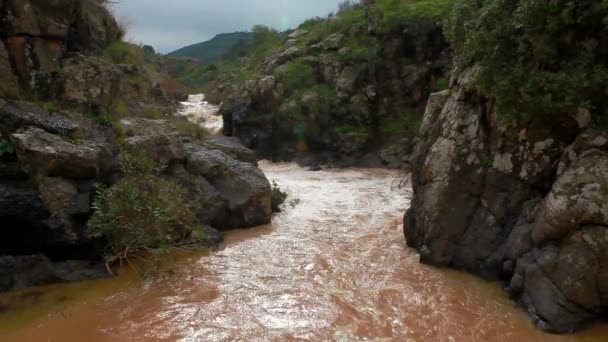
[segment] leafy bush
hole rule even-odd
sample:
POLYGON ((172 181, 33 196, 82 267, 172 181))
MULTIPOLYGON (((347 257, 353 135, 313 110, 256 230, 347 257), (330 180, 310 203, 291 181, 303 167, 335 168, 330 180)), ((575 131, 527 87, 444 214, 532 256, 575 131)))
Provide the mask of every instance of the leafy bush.
POLYGON ((370 132, 369 128, 364 126, 346 125, 341 125, 336 127, 335 127, 334 131, 336 134, 343 135, 349 135, 358 136, 366 139, 370 136, 370 132))
POLYGON ((606 85, 608 81, 608 6, 608 0, 565 0, 543 1, 513 0, 464 0, 457 2, 447 21, 446 34, 458 52, 477 62, 480 67, 477 77, 477 84, 483 92, 496 99, 496 111, 502 115, 524 118, 534 115, 574 113, 582 107, 603 115, 608 108, 606 85))
POLYGON ((396 118, 390 119, 383 121, 380 127, 381 133, 386 137, 408 137, 415 136, 418 132, 421 122, 421 116, 414 113, 405 113, 396 118))
POLYGON ((287 197, 287 193, 283 192, 275 181, 273 179, 272 183, 271 202, 272 212, 281 212, 280 206, 286 201, 287 197))
POLYGON ((363 6, 359 0, 343 0, 338 3, 338 15, 340 15, 350 11, 353 11, 359 9, 363 6))
POLYGON ((109 246, 108 262, 129 258, 129 254, 145 251, 155 252, 168 249, 173 246, 203 240, 204 236, 198 222, 192 203, 188 198, 186 190, 175 182, 164 179, 156 173, 157 167, 152 167, 153 163, 145 158, 123 155, 121 167, 127 176, 111 187, 102 186, 98 188, 97 194, 94 204, 95 211, 88 224, 88 232, 91 237, 101 237, 106 238, 109 246))
POLYGON ((281 77, 286 87, 289 91, 293 92, 299 89, 303 89, 313 87, 317 82, 313 69, 311 66, 300 59, 297 59, 292 62, 288 64, 285 73, 281 77))
POLYGON ((407 25, 411 30, 415 30, 417 35, 423 35, 431 29, 437 28, 437 26, 450 11, 453 5, 454 0, 379 0, 378 5, 382 13, 382 19, 380 23, 380 31, 390 31, 401 27, 407 25))
POLYGON ((110 59, 113 63, 120 64, 127 64, 142 65, 144 62, 144 54, 143 50, 139 47, 122 41, 118 41, 113 43, 105 49, 105 53, 106 57, 110 59))
POLYGON ((0 139, 0 157, 11 155, 15 154, 15 149, 13 144, 7 140, 3 139, 0 139))
POLYGON ((130 153, 123 152, 120 156, 119 164, 121 172, 126 175, 151 175, 160 173, 164 166, 158 164, 154 161, 148 158, 143 155, 134 155, 130 153))

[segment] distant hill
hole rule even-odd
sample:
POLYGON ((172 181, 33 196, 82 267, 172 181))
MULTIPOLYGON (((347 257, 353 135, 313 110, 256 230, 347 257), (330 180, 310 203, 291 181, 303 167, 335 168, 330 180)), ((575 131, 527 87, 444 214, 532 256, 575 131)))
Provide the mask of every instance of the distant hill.
POLYGON ((219 34, 212 39, 207 41, 195 44, 179 49, 168 54, 168 56, 177 57, 190 57, 199 59, 203 63, 211 63, 216 61, 225 55, 241 40, 249 43, 254 35, 250 32, 237 32, 231 33, 219 34))

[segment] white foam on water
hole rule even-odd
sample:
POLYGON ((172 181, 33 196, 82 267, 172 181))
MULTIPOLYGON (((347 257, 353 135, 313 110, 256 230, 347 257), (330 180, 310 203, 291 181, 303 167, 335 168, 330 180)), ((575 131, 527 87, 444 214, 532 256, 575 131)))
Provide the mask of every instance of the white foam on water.
POLYGON ((205 100, 205 94, 194 94, 188 96, 188 100, 185 102, 181 102, 181 107, 178 112, 177 115, 185 116, 189 121, 198 125, 204 129, 211 135, 218 135, 222 133, 223 125, 223 119, 219 112, 221 105, 219 106, 214 105, 205 100))

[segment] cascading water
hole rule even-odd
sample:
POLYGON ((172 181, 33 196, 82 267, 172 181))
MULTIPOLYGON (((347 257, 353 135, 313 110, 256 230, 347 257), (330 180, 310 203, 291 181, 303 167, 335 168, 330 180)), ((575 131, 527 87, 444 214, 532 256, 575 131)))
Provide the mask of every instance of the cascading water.
POLYGON ((184 102, 181 102, 181 107, 177 114, 177 115, 184 116, 190 121, 201 126, 211 135, 217 135, 221 134, 223 126, 223 121, 222 117, 219 113, 220 106, 213 105, 206 101, 205 100, 205 94, 188 95, 188 101, 184 102))

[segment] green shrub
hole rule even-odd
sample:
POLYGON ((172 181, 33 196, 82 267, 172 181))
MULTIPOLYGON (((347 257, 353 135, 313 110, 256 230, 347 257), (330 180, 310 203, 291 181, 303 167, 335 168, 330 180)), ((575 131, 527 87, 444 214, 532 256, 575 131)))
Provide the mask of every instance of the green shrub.
POLYGON ((15 154, 15 149, 13 144, 9 141, 4 139, 0 139, 0 157, 11 155, 15 154))
POLYGON ((180 134, 191 136, 200 139, 204 138, 208 133, 200 126, 187 120, 179 118, 170 118, 173 125, 180 134))
POLYGON ((297 59, 288 64, 285 73, 281 75, 281 77, 288 91, 293 92, 297 90, 302 89, 313 87, 317 82, 313 69, 310 65, 299 59, 297 59))
POLYGON ((375 40, 365 35, 365 38, 359 37, 354 37, 348 40, 346 47, 350 50, 346 58, 351 61, 355 62, 364 61, 370 61, 374 60, 378 53, 378 48, 377 48, 375 40))
POLYGON ((407 26, 414 35, 421 37, 431 30, 437 28, 439 23, 448 15, 455 0, 379 0, 378 5, 382 14, 382 18, 380 24, 380 30, 385 32, 397 29, 403 26, 407 26))
POLYGON ((438 91, 445 90, 449 88, 449 82, 448 78, 444 77, 440 77, 442 78, 437 79, 436 86, 436 90, 438 91))
POLYGON ((386 137, 410 137, 415 136, 418 132, 420 127, 421 121, 421 116, 414 113, 405 113, 396 118, 386 120, 382 122, 380 129, 381 134, 386 137))
POLYGON ((164 165, 160 165, 143 155, 135 155, 130 153, 122 152, 120 156, 119 164, 121 172, 126 175, 152 175, 160 173, 164 169, 164 165))
POLYGON ((605 113, 608 109, 608 99, 605 94, 608 81, 608 6, 608 0, 565 0, 543 1, 513 0, 463 0, 456 2, 446 24, 446 34, 457 51, 478 63, 480 69, 476 77, 479 88, 487 95, 496 98, 496 111, 506 117, 527 118, 533 115, 554 115, 575 113, 578 108, 584 107, 595 113, 605 113))
POLYGON ((352 135, 361 137, 366 139, 370 136, 370 132, 369 128, 364 126, 346 125, 341 125, 334 128, 334 132, 337 134, 342 135, 352 135))
POLYGON ((105 56, 109 59, 114 63, 119 64, 127 64, 142 65, 144 62, 144 53, 142 49, 135 45, 130 44, 122 41, 117 41, 108 46, 105 51, 105 56))
POLYGON ((142 157, 129 157, 125 154, 122 159, 121 169, 128 175, 111 187, 99 186, 94 203, 94 213, 88 223, 88 234, 92 237, 104 237, 108 243, 108 263, 126 258, 133 253, 162 251, 184 243, 202 241, 205 237, 199 225, 195 211, 186 190, 175 182, 163 178, 156 173, 157 167, 152 166, 152 162, 142 157))
POLYGON ((272 212, 281 212, 280 206, 286 201, 287 197, 287 193, 283 192, 275 181, 273 179, 272 183, 271 202, 272 212))

